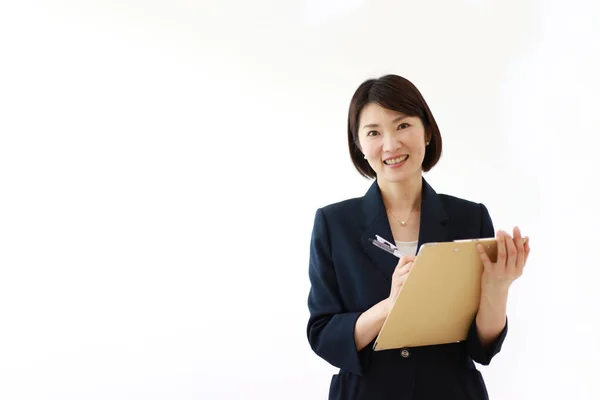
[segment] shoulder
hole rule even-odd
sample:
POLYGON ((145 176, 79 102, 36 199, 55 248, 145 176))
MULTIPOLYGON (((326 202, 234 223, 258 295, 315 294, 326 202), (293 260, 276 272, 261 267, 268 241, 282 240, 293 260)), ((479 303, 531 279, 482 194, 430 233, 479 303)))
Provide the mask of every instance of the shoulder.
POLYGON ((315 223, 319 225, 324 225, 331 229, 348 229, 353 223, 357 221, 357 217, 362 213, 362 209, 361 205, 364 198, 360 197, 351 198, 320 206, 316 211, 315 223))
POLYGON ((483 203, 462 197, 442 192, 438 192, 423 178, 424 189, 423 190, 424 200, 424 205, 429 205, 430 211, 434 211, 437 215, 443 219, 447 218, 451 220, 463 220, 467 223, 476 219, 488 213, 483 203))
POLYGON ((479 202, 472 200, 458 197, 441 193, 443 194, 438 194, 438 196, 448 214, 452 217, 455 214, 465 215, 481 214, 484 209, 486 209, 485 205, 479 202))
POLYGON ((345 215, 351 213, 355 213, 359 207, 362 199, 361 197, 356 197, 332 203, 325 205, 320 208, 326 217, 330 217, 334 218, 338 216, 345 215))
POLYGON ((489 237, 494 236, 494 228, 493 223, 487 208, 483 203, 446 194, 438 194, 438 197, 442 203, 448 217, 453 230, 457 234, 464 231, 467 236, 472 236, 476 234, 480 237, 489 237))

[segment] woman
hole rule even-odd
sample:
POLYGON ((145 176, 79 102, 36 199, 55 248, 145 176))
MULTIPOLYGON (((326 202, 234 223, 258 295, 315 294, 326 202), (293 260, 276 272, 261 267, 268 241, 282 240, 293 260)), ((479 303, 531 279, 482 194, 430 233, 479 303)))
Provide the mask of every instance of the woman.
POLYGON ((388 75, 361 83, 351 100, 348 119, 348 142, 351 159, 360 174, 375 180, 364 197, 346 200, 317 209, 311 240, 309 274, 311 285, 308 301, 310 316, 307 329, 308 340, 315 353, 341 370, 331 380, 329 399, 488 399, 487 390, 475 362, 486 366, 500 350, 507 332, 506 304, 510 284, 521 275, 530 250, 528 241, 515 226, 512 237, 504 231, 497 231, 498 256, 493 264, 484 251, 480 252, 484 267, 480 305, 465 342, 373 352, 373 344, 410 269, 418 248, 423 243, 494 236, 494 228, 486 207, 482 204, 435 192, 421 176, 436 164, 441 155, 442 141, 435 119, 418 89, 409 81, 399 76, 388 75), (394 240, 404 256, 400 260, 372 245, 368 240, 376 235, 394 240))

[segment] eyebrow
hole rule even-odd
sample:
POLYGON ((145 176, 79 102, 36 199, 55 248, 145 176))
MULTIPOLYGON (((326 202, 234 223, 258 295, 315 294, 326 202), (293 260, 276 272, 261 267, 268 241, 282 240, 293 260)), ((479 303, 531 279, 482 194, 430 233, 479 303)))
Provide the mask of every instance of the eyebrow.
MULTIPOLYGON (((407 115, 400 115, 393 120, 392 123, 396 123, 401 120, 410 117, 407 115)), ((363 126, 363 130, 365 128, 371 128, 378 127, 379 125, 375 123, 371 124, 367 124, 363 126)))

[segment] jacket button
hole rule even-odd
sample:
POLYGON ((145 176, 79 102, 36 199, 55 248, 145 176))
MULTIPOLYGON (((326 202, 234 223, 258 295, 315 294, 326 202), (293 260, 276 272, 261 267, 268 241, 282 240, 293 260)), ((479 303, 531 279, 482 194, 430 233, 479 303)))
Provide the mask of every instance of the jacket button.
POLYGON ((410 356, 410 352, 406 349, 403 349, 401 352, 401 356, 404 358, 408 358, 410 356))

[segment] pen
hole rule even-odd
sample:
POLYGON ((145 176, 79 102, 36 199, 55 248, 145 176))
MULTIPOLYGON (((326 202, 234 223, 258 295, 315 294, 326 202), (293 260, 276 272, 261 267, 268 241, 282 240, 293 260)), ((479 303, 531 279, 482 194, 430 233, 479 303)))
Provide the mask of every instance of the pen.
POLYGON ((377 240, 369 238, 369 240, 372 244, 381 249, 397 257, 398 258, 402 258, 403 254, 397 250, 396 246, 393 245, 389 242, 382 238, 377 235, 376 234, 377 240))

